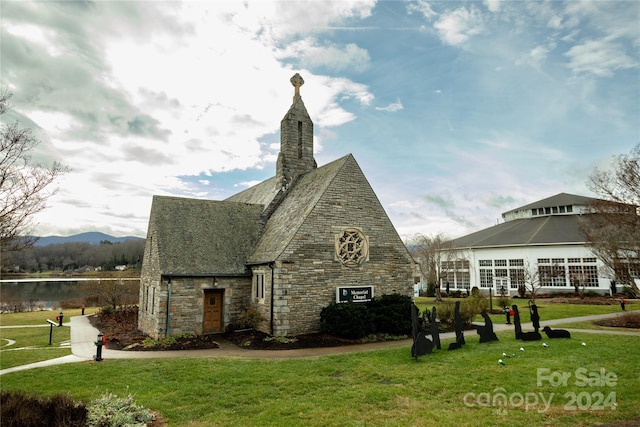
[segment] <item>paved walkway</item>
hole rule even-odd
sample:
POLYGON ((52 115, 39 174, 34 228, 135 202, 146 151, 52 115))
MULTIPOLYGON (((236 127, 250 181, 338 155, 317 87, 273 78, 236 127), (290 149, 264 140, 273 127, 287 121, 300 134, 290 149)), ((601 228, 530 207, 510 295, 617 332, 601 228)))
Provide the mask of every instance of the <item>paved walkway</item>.
MULTIPOLYGON (((406 346, 409 351, 412 343, 411 339, 335 347, 286 350, 254 350, 241 348, 221 338, 219 342, 220 347, 215 349, 178 351, 129 351, 113 350, 102 348, 102 358, 106 360, 111 359, 179 358, 192 357, 232 357, 255 358, 288 358, 315 357, 332 354, 341 354, 406 346)), ((93 361, 96 354, 95 342, 99 331, 92 326, 87 316, 76 316, 70 318, 70 322, 64 324, 71 327, 71 341, 72 355, 0 370, 0 375, 18 371, 68 363, 93 361)), ((578 322, 598 320, 620 316, 628 312, 616 313, 550 320, 541 322, 541 327, 578 322)), ((570 329, 574 332, 580 332, 640 336, 640 331, 623 331, 570 329)), ((506 324, 494 323, 494 332, 513 330, 513 324, 506 324)), ((456 337, 454 332, 440 334, 442 340, 456 337)), ((522 323, 523 330, 532 329, 531 323, 522 323)))

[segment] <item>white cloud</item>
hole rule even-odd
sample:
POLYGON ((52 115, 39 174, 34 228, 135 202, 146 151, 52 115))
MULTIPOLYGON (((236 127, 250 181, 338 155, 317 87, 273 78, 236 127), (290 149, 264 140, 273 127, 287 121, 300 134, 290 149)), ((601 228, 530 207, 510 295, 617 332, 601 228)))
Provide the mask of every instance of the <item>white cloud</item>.
POLYGON ((400 111, 400 110, 404 109, 404 107, 399 99, 397 102, 389 104, 388 106, 384 107, 376 107, 375 109, 379 111, 394 112, 400 111))
POLYGON ((360 72, 365 71, 370 65, 371 58, 367 50, 359 47, 355 44, 351 43, 341 46, 333 44, 325 45, 319 45, 314 38, 307 38, 288 44, 284 49, 277 53, 277 57, 282 59, 291 58, 297 58, 303 67, 308 68, 312 68, 322 66, 334 71, 340 71, 348 69, 353 71, 360 72))
POLYGON ((407 8, 407 12, 410 14, 417 12, 421 14, 428 20, 430 20, 436 16, 437 14, 426 0, 419 0, 415 2, 408 3, 407 8))
POLYGON ((638 62, 626 54, 624 48, 621 44, 602 40, 588 40, 581 44, 573 46, 564 55, 569 58, 568 66, 575 74, 584 73, 590 73, 600 77, 613 77, 615 70, 637 68, 638 62))
POLYGON ((263 181, 253 180, 251 181, 243 181, 238 183, 234 185, 234 187, 249 188, 262 182, 263 181))
POLYGON ((434 26, 440 35, 443 42, 452 45, 459 45, 465 43, 472 36, 480 34, 485 31, 482 15, 478 9, 473 6, 469 8, 462 7, 452 11, 441 14, 434 26))
POLYGON ((504 1, 500 0, 485 0, 484 3, 489 11, 495 13, 499 12, 504 1))
POLYGON ((516 61, 516 65, 529 65, 539 70, 547 58, 548 54, 551 52, 552 48, 545 46, 537 46, 534 48, 521 58, 516 61))

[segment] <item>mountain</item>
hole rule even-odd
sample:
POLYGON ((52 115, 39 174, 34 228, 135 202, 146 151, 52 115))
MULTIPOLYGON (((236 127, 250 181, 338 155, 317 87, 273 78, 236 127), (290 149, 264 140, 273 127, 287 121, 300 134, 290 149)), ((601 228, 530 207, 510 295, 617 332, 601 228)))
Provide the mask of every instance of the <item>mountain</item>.
POLYGON ((86 232, 70 236, 50 236, 40 237, 34 246, 47 246, 52 244, 56 244, 80 242, 86 242, 92 244, 98 244, 103 241, 109 241, 113 243, 117 243, 132 240, 144 240, 143 238, 132 236, 116 237, 99 232, 86 232))

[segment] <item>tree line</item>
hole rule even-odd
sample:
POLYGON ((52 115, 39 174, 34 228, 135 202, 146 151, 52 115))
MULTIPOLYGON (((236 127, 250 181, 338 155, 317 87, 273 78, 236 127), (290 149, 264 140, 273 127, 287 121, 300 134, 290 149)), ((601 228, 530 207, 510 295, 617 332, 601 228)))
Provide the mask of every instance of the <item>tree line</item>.
POLYGON ((145 240, 133 240, 114 243, 106 240, 98 244, 91 244, 87 242, 74 242, 32 247, 18 251, 3 252, 2 261, 2 271, 13 271, 18 267, 21 272, 37 273, 37 272, 57 270, 65 271, 99 267, 103 270, 114 270, 117 265, 126 265, 130 267, 140 267, 144 252, 145 240))

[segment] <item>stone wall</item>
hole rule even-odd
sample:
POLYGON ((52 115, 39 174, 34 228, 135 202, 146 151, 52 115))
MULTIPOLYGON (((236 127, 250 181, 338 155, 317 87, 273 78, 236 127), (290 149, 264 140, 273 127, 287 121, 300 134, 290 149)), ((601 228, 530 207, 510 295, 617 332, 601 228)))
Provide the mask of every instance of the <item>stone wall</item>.
POLYGON ((414 262, 356 162, 352 160, 344 167, 323 196, 275 266, 274 323, 274 335, 293 335, 320 331, 320 310, 336 300, 336 288, 344 286, 358 286, 373 285, 375 296, 396 293, 408 296, 413 295, 414 262), (369 241, 369 259, 355 267, 348 267, 336 258, 335 238, 346 226, 360 229, 369 241))
POLYGON ((159 333, 161 327, 158 312, 163 306, 167 305, 162 303, 166 298, 166 289, 162 288, 159 263, 159 259, 157 237, 153 231, 154 230, 152 218, 149 225, 149 234, 146 242, 141 271, 138 322, 138 329, 155 339, 160 338, 159 333), (161 298, 163 293, 165 294, 165 299, 161 298))
POLYGON ((148 291, 143 287, 141 293, 149 292, 150 297, 156 297, 153 301, 141 305, 139 317, 139 329, 156 339, 187 333, 198 335, 203 334, 203 301, 204 291, 210 289, 224 289, 223 329, 227 328, 230 324, 236 322, 239 313, 250 305, 251 279, 248 277, 224 277, 220 278, 208 277, 172 277, 169 285, 169 278, 163 277, 162 283, 158 286, 149 286, 148 291), (167 325, 167 308, 169 304, 169 321, 167 325))

